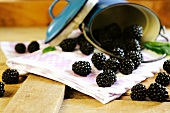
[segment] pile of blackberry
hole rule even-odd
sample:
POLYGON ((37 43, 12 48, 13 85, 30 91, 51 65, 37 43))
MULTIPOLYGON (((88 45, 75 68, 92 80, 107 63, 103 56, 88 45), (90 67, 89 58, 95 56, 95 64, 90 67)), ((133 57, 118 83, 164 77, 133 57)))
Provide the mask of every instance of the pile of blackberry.
POLYGON ((4 83, 2 82, 0 82, 0 97, 3 97, 5 92, 4 85, 4 83))
POLYGON ((77 45, 78 45, 81 47, 79 48, 81 52, 85 55, 89 55, 94 52, 94 46, 86 40, 83 34, 81 34, 81 35, 75 38, 68 38, 63 40, 59 45, 61 47, 62 51, 67 52, 71 52, 75 51, 77 45))
POLYGON ((26 52, 27 51, 30 53, 32 53, 40 49, 40 46, 38 42, 37 41, 33 41, 29 43, 28 47, 25 47, 27 46, 23 43, 18 43, 16 44, 14 49, 15 49, 16 52, 21 54, 26 52))
POLYGON ((19 72, 15 69, 9 69, 11 68, 7 69, 2 73, 2 81, 7 84, 14 84, 18 83, 19 79, 19 72))
POLYGON ((130 95, 132 100, 144 101, 146 98, 147 96, 150 100, 155 101, 162 102, 167 101, 169 97, 168 92, 166 86, 168 86, 170 83, 170 76, 164 72, 159 72, 155 79, 155 83, 151 83, 149 87, 148 88, 147 90, 146 87, 142 84, 138 84, 132 87, 131 91, 131 95, 130 95))

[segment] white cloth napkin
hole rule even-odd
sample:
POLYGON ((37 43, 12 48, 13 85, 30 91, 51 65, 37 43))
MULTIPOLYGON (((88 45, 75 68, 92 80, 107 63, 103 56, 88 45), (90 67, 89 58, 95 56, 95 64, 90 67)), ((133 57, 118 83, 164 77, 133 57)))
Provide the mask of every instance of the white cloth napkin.
MULTIPOLYGON (((124 75, 120 73, 117 74, 117 80, 111 87, 105 88, 98 87, 96 83, 96 76, 102 71, 98 71, 93 65, 91 61, 92 54, 88 56, 84 55, 78 50, 77 50, 73 52, 63 52, 59 46, 56 47, 57 50, 43 54, 42 51, 43 48, 49 46, 45 44, 44 45, 44 41, 39 41, 40 44, 42 49, 38 51, 33 53, 19 54, 15 52, 14 47, 17 42, 2 42, 0 43, 1 47, 2 50, 8 59, 7 64, 10 68, 14 68, 25 72, 32 73, 54 80, 58 81, 67 85, 75 89, 96 99, 102 103, 105 104, 119 97, 134 86, 136 84, 144 80, 149 77, 153 77, 155 72, 159 72, 162 67, 163 63, 166 59, 163 59, 155 62, 149 63, 142 63, 137 70, 133 71, 133 73, 129 75, 124 75), (76 61, 80 61, 78 60, 88 61, 91 63, 92 69, 92 73, 86 77, 82 77, 78 75, 75 74, 72 70, 72 64, 76 61)), ((148 50, 143 50, 142 52, 145 60, 148 60, 160 57, 160 55, 155 54, 155 53, 148 50)), ((29 42, 25 42, 26 45, 29 42)))

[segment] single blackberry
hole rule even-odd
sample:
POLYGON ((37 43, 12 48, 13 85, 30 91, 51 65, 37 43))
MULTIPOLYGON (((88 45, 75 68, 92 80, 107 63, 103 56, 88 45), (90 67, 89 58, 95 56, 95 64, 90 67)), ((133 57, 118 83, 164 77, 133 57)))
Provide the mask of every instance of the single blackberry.
POLYGON ((125 39, 124 41, 125 47, 126 45, 125 51, 127 52, 132 50, 137 51, 141 51, 141 45, 140 45, 138 40, 134 39, 125 39))
POLYGON ((13 84, 18 83, 19 79, 19 72, 15 69, 7 69, 3 72, 2 77, 2 81, 6 83, 7 84, 13 84))
POLYGON ((4 83, 2 82, 0 82, 0 97, 3 97, 5 91, 4 88, 4 83))
POLYGON ((112 24, 106 26, 105 29, 109 35, 110 33, 113 38, 117 38, 121 36, 121 30, 120 26, 116 23, 112 23, 112 24))
POLYGON ((159 85, 161 84, 155 83, 151 83, 153 84, 150 84, 149 88, 147 90, 147 94, 149 98, 153 101, 156 101, 161 102, 166 101, 169 97, 168 92, 166 88, 166 87, 159 85))
POLYGON ((170 59, 166 60, 163 64, 163 68, 166 72, 170 74, 170 59))
POLYGON ((109 70, 103 70, 103 73, 100 73, 96 78, 96 82, 99 87, 111 87, 111 85, 112 85, 116 82, 117 78, 113 70, 107 69, 109 70))
POLYGON ((26 52, 26 48, 25 44, 21 43, 17 43, 15 46, 15 51, 18 53, 25 53, 26 52))
POLYGON ((93 64, 98 70, 102 70, 102 68, 106 59, 106 56, 102 53, 94 53, 92 56, 91 60, 93 64))
POLYGON ((124 51, 124 50, 118 47, 119 48, 114 48, 111 52, 112 54, 118 57, 123 58, 124 58, 124 54, 125 56, 124 51))
POLYGON ((167 86, 169 85, 170 81, 170 76, 168 75, 164 72, 159 72, 155 80, 156 83, 161 84, 161 85, 166 87, 167 86))
POLYGON ((77 44, 76 39, 70 38, 66 39, 65 39, 58 45, 61 47, 62 51, 69 52, 70 52, 74 51, 77 44))
POLYGON ((128 75, 132 73, 134 69, 134 65, 135 66, 131 59, 123 59, 125 60, 121 61, 119 71, 123 74, 128 75))
POLYGON ((127 59, 131 59, 135 66, 134 65, 134 69, 137 69, 143 60, 143 56, 141 52, 142 51, 130 51, 125 55, 127 59))
POLYGON ((112 70, 116 73, 118 71, 120 62, 119 61, 117 58, 110 58, 106 60, 103 66, 103 70, 111 69, 112 70))
POLYGON ((93 53, 94 49, 94 46, 89 43, 90 42, 84 41, 80 46, 80 50, 83 54, 87 55, 91 55, 89 54, 93 53))
POLYGON ((100 44, 101 44, 101 47, 106 50, 110 52, 111 52, 111 51, 113 48, 113 39, 103 39, 100 44))
POLYGON ((84 38, 84 34, 82 34, 78 36, 77 39, 77 44, 81 45, 83 42, 87 41, 85 37, 84 38))
POLYGON ((28 52, 32 53, 40 49, 40 46, 38 42, 36 41, 32 41, 28 46, 28 52))
POLYGON ((123 32, 123 35, 126 37, 136 39, 141 39, 141 38, 143 35, 143 27, 140 25, 135 24, 131 25, 125 28, 123 32))
POLYGON ((4 83, 2 82, 0 82, 0 89, 4 89, 4 83))
POLYGON ((92 69, 89 62, 87 61, 76 61, 72 66, 72 68, 73 72, 81 76, 86 76, 90 74, 92 69))
POLYGON ((144 101, 146 98, 147 90, 145 86, 145 85, 138 83, 140 84, 136 84, 136 85, 132 87, 131 92, 131 94, 130 95, 132 100, 144 101))
POLYGON ((106 30, 102 29, 99 31, 101 32, 95 33, 94 37, 97 41, 101 43, 101 45, 105 42, 107 42, 107 40, 112 40, 113 39, 112 35, 107 32, 106 30))

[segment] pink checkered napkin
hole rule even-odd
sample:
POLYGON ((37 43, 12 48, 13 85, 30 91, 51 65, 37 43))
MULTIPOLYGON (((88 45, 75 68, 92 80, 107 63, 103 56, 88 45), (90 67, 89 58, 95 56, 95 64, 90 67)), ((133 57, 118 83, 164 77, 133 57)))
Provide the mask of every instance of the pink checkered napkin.
MULTIPOLYGON (((158 72, 162 67, 162 65, 165 60, 165 59, 155 62, 151 63, 141 64, 139 68, 129 75, 123 75, 120 73, 117 74, 117 81, 111 86, 113 87, 104 88, 98 87, 96 83, 96 77, 100 72, 93 65, 91 61, 91 59, 92 55, 87 56, 82 54, 79 50, 78 50, 74 52, 62 52, 61 48, 60 47, 56 47, 57 50, 43 54, 42 55, 42 50, 29 54, 14 58, 11 58, 7 60, 7 65, 10 67, 21 70, 39 75, 50 79, 58 81, 67 85, 75 89, 96 99, 102 103, 105 104, 119 97, 134 86, 136 84, 144 80, 149 77, 152 77, 154 72, 158 72), (92 69, 92 73, 86 77, 82 77, 75 74, 72 70, 72 64, 76 61, 80 61, 78 60, 88 61, 91 63, 92 69)), ((145 59, 153 59, 153 54, 149 54, 149 51, 145 50, 147 51, 143 51, 143 52, 145 59)), ((157 57, 159 56, 154 56, 157 57)))

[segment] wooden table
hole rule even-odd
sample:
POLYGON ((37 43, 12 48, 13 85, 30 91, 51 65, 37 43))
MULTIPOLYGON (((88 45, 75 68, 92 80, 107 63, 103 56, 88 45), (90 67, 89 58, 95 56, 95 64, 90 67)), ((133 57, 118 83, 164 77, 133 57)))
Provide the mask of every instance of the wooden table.
MULTIPOLYGON (((75 90, 71 89, 71 94, 68 99, 63 99, 65 90, 65 86, 64 84, 35 75, 29 74, 21 78, 19 84, 8 84, 4 86, 6 91, 4 97, 0 97, 0 112, 7 113, 64 113, 119 113, 141 113, 139 112, 146 113, 170 113, 170 103, 168 102, 158 103, 160 102, 144 101, 143 102, 137 101, 132 101, 129 96, 130 91, 126 92, 122 97, 109 103, 105 105, 102 104, 96 100, 75 90)), ((9 28, 0 28, 0 41, 30 41, 34 40, 45 39, 46 27, 28 28, 23 28, 11 27, 9 28)), ((2 81, 1 77, 4 70, 8 68, 6 64, 6 58, 0 49, 0 81, 2 81)), ((154 82, 155 77, 149 78, 142 82, 144 84, 148 87, 151 82, 154 82)))

